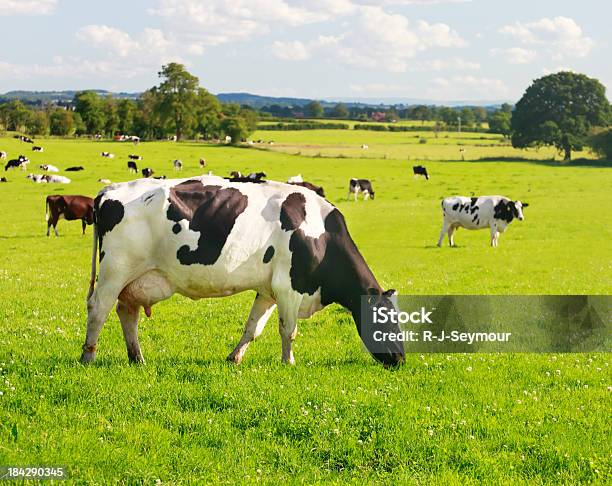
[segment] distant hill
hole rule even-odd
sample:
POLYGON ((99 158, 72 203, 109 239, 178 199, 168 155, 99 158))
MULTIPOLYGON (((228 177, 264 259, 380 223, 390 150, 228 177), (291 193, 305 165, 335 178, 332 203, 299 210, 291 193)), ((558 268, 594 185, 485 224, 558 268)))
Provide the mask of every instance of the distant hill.
MULTIPOLYGON (((429 105, 459 107, 465 107, 482 106, 491 109, 498 107, 508 100, 450 101, 441 101, 426 99, 398 98, 341 97, 336 99, 324 100, 317 100, 325 107, 331 107, 340 102, 349 107, 377 107, 384 108, 393 105, 413 106, 418 105, 429 105)), ((302 107, 314 100, 305 98, 263 96, 244 92, 236 93, 217 93, 217 98, 224 103, 236 103, 250 106, 254 108, 260 108, 264 106, 277 105, 284 107, 302 107)), ((0 95, 0 102, 4 102, 18 99, 26 103, 34 104, 47 103, 66 103, 72 101, 76 93, 81 90, 45 91, 27 91, 15 90, 0 95)), ((141 93, 135 92, 114 92, 98 89, 89 90, 104 96, 111 95, 116 98, 122 98, 137 99, 141 93)))
MULTIPOLYGON (((15 90, 0 95, 0 101, 9 101, 18 99, 27 103, 44 103, 65 102, 69 102, 73 100, 76 93, 83 90, 44 91, 29 91, 15 90)), ((116 98, 122 98, 137 99, 140 95, 140 93, 131 93, 121 92, 117 93, 99 89, 93 89, 87 91, 93 91, 103 96, 111 95, 116 98)))

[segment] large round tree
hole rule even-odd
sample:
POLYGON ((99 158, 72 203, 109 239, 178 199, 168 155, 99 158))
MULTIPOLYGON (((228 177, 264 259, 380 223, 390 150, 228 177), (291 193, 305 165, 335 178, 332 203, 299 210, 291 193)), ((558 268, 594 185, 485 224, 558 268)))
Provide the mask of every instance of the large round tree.
POLYGON ((512 143, 514 147, 521 148, 543 145, 551 145, 564 152, 564 160, 571 160, 571 150, 580 150, 584 145, 590 130, 594 126, 605 126, 608 122, 610 106, 605 94, 605 88, 598 80, 590 78, 585 75, 569 72, 560 72, 535 80, 517 104, 512 115, 512 143))

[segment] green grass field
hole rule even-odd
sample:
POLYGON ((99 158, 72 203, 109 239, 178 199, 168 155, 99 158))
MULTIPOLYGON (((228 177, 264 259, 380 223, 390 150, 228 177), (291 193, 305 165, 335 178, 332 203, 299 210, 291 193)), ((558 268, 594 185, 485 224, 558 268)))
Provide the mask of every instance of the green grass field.
POLYGON ((140 320, 140 341, 147 365, 128 366, 121 328, 113 312, 101 333, 97 363, 86 367, 77 363, 84 336, 91 252, 91 226, 81 238, 79 222, 59 221, 60 238, 45 238, 44 201, 47 194, 94 194, 102 187, 97 179, 128 180, 127 153, 143 155, 138 167, 152 167, 158 175, 173 176, 172 159, 183 159, 183 177, 199 174, 198 159, 203 155, 214 174, 227 175, 230 170, 265 171, 270 179, 285 180, 296 173, 325 188, 329 200, 344 212, 351 234, 382 285, 409 294, 610 294, 612 278, 612 169, 608 167, 561 165, 549 161, 554 151, 516 151, 494 136, 477 134, 447 135, 420 145, 414 134, 324 130, 297 132, 256 132, 253 137, 277 142, 263 150, 189 143, 151 142, 138 145, 80 140, 38 140, 45 153, 29 153, 30 146, 9 138, 0 138, 0 147, 12 158, 23 152, 32 159, 28 172, 40 173, 37 164, 84 165, 85 172, 65 173, 74 180, 70 185, 35 185, 22 171, 7 172, 8 183, 0 185, 0 406, 0 465, 64 464, 75 481, 97 483, 153 484, 158 479, 165 483, 292 483, 537 484, 607 483, 612 473, 610 411, 612 378, 609 353, 571 354, 462 354, 410 355, 402 369, 387 372, 364 352, 350 315, 335 305, 300 323, 295 345, 296 367, 280 364, 280 345, 275 316, 238 368, 224 360, 239 339, 254 293, 196 302, 177 296, 154 307, 152 317, 140 320), (442 222, 440 201, 443 196, 479 194, 501 194, 530 203, 523 222, 513 222, 495 250, 488 246, 488 231, 456 233, 457 248, 435 246, 442 222), (370 178, 376 191, 375 201, 346 201, 349 177, 370 178), (458 142, 465 143, 468 158, 511 157, 535 159, 512 162, 458 162, 458 142), (431 181, 412 178, 412 154, 426 160, 431 181), (116 154, 114 160, 99 157, 105 149, 116 154), (370 145, 365 159, 360 143, 370 145))

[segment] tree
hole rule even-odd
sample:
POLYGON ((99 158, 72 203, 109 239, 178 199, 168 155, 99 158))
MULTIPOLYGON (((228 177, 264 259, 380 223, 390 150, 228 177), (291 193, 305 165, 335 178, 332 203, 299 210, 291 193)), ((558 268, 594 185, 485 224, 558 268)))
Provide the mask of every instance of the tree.
POLYGON ((489 133, 495 133, 504 135, 505 137, 509 137, 511 133, 511 114, 507 112, 502 110, 498 110, 492 114, 489 118, 489 133))
POLYGON ((221 105, 216 97, 203 88, 199 88, 198 91, 196 101, 196 129, 198 133, 202 134, 205 139, 217 137, 220 131, 221 105))
POLYGON ((119 128, 120 120, 118 113, 117 105, 114 99, 109 95, 104 101, 105 126, 104 130, 108 137, 113 137, 119 128))
POLYGON ((239 117, 226 117, 221 122, 221 129, 224 134, 231 137, 232 143, 235 144, 239 143, 242 139, 248 137, 248 129, 243 119, 239 117))
POLYGON ((312 118, 320 118, 323 116, 324 112, 323 108, 319 102, 315 100, 308 103, 304 108, 306 116, 312 118))
POLYGON ((73 130, 73 114, 71 111, 59 108, 57 108, 50 113, 49 119, 50 131, 51 135, 61 136, 65 136, 70 134, 73 130))
POLYGON ((507 103, 503 103, 500 108, 502 112, 507 112, 505 113, 511 114, 513 109, 512 105, 511 105, 507 103))
POLYGON ((612 128, 601 131, 589 137, 588 143, 592 148, 599 156, 608 160, 612 161, 612 128))
POLYGON ((472 110, 474 114, 476 122, 480 125, 485 122, 487 121, 488 113, 487 115, 487 110, 483 107, 474 107, 472 110))
POLYGON ((26 123, 30 116, 30 111, 22 102, 18 100, 14 100, 6 105, 7 114, 6 127, 9 130, 18 131, 22 131, 26 123))
POLYGON ((26 129, 29 134, 34 136, 43 135, 47 134, 49 124, 47 115, 44 111, 40 110, 31 111, 26 122, 26 129))
POLYGON ((610 106, 605 94, 605 87, 597 80, 584 75, 570 72, 560 72, 535 80, 516 105, 512 115, 512 143, 514 147, 523 148, 542 145, 551 145, 564 152, 564 160, 571 161, 571 151, 582 149, 592 127, 607 125, 610 106))
POLYGON ((132 132, 134 123, 134 118, 137 107, 136 103, 132 100, 128 99, 123 99, 117 102, 117 114, 119 118, 119 122, 118 129, 122 134, 129 134, 132 132))
POLYGON ((85 125, 87 133, 92 134, 100 133, 104 128, 106 123, 106 119, 104 111, 104 104, 102 98, 96 93, 92 91, 84 91, 76 93, 74 101, 75 105, 75 111, 79 113, 85 125))
POLYGON ((475 112, 471 109, 466 107, 462 109, 459 116, 461 117, 461 122, 462 126, 468 128, 473 127, 474 124, 476 120, 475 112))
POLYGON ((331 116, 334 118, 344 119, 348 118, 349 114, 349 112, 346 106, 342 103, 337 103, 333 108, 331 112, 331 116))
POLYGON ((170 121, 176 135, 176 139, 180 140, 186 132, 190 132, 194 128, 196 121, 196 112, 195 108, 199 81, 197 77, 189 73, 182 64, 176 63, 170 63, 163 66, 161 70, 158 74, 162 81, 157 89, 158 98, 159 102, 158 107, 162 121, 170 121))

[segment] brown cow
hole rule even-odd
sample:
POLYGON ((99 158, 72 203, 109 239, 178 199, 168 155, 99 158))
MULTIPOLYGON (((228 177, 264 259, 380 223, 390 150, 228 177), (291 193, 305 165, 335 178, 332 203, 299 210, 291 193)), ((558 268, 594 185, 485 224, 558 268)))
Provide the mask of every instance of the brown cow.
POLYGON ((52 225, 56 236, 58 236, 58 232, 56 227, 58 222, 61 217, 68 221, 81 219, 82 223, 82 230, 84 235, 86 226, 94 223, 93 211, 94 199, 85 196, 75 195, 49 195, 46 199, 46 220, 48 225, 47 230, 47 236, 50 237, 50 229, 52 225))

